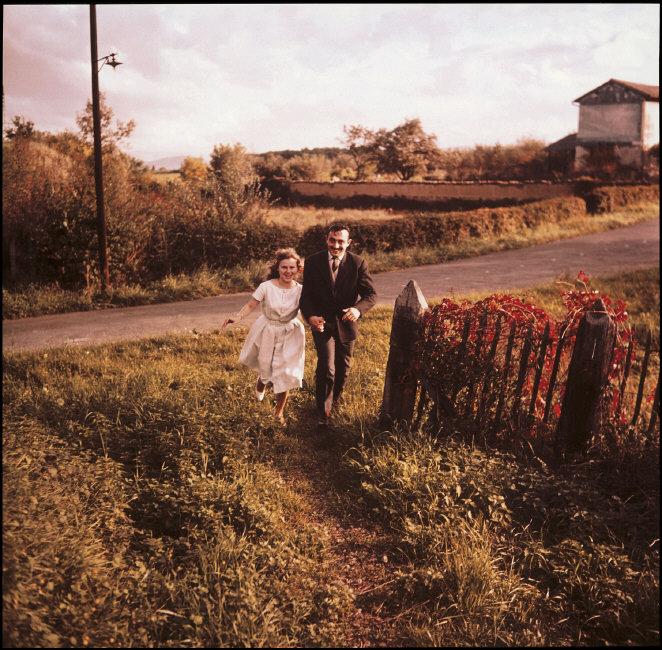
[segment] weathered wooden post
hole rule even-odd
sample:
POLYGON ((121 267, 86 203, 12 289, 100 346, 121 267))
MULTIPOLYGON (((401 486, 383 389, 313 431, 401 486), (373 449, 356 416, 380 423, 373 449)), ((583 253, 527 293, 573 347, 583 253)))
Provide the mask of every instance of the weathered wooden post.
POLYGON ((612 351, 616 335, 616 325, 606 312, 606 308, 602 300, 598 299, 580 321, 574 349, 572 354, 557 432, 556 447, 559 452, 565 450, 571 453, 584 449, 599 425, 601 394, 607 383, 612 351))
POLYGON ((420 327, 422 316, 428 306, 427 302, 416 282, 411 279, 395 301, 390 339, 390 346, 385 375, 385 383, 380 415, 381 424, 403 423, 408 426, 412 420, 417 390, 417 379, 411 376, 415 348, 420 335, 420 327))

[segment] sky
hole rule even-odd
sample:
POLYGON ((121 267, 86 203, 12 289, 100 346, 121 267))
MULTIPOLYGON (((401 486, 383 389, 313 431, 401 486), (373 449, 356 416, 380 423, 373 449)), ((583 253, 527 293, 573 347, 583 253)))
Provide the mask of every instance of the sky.
MULTIPOLYGON (((190 155, 208 159, 214 145, 240 143, 250 152, 341 146, 344 125, 358 124, 373 129, 390 129, 410 118, 419 118, 426 132, 436 134, 439 147, 471 147, 477 144, 512 144, 525 137, 551 142, 577 130, 578 109, 573 100, 612 78, 659 85, 660 4, 352 4, 130 4, 97 5, 98 56, 116 52, 123 66, 101 68, 99 84, 118 120, 134 119, 137 126, 124 150, 146 162, 169 156, 190 155)), ((89 5, 3 5, 3 127, 17 114, 34 122, 37 129, 54 132, 77 129, 75 119, 91 96, 90 28, 89 5)))

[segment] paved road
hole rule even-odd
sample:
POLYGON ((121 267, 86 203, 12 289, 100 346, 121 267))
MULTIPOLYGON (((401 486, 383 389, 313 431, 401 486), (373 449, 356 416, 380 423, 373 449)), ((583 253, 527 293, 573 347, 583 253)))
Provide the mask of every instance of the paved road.
MULTIPOLYGON (((416 280, 427 298, 471 291, 517 289, 552 281, 565 272, 574 277, 580 269, 594 276, 659 265, 659 218, 629 227, 522 249, 488 254, 479 257, 374 275, 380 304, 392 305, 397 296, 410 279, 416 280)), ((3 322, 3 352, 30 350, 68 345, 85 345, 195 330, 202 332, 219 328, 224 314, 236 311, 247 301, 249 294, 243 293, 205 298, 193 301, 43 316, 3 322)))

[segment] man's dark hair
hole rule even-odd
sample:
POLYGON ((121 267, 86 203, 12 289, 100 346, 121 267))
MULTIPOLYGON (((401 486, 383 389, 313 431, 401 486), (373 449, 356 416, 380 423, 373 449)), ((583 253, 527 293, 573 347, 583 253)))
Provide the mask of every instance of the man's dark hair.
POLYGON ((345 224, 336 222, 329 225, 326 231, 327 237, 330 233, 344 230, 348 231, 348 237, 350 232, 349 227, 345 224))

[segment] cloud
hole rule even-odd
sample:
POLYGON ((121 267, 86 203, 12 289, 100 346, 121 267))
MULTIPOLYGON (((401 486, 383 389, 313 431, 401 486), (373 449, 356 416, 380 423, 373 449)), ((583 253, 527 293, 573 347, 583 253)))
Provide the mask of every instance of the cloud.
MULTIPOLYGON (((338 145, 344 123, 391 128, 408 117, 419 117, 426 129, 437 134, 441 146, 470 146, 476 143, 511 142, 528 135, 551 141, 576 129, 577 111, 571 100, 612 77, 656 84, 658 77, 659 6, 642 4, 444 5, 425 4, 135 5, 97 6, 98 46, 100 57, 117 48, 124 65, 114 70, 103 67, 99 82, 118 119, 138 122, 129 148, 136 156, 152 159, 169 155, 207 155, 218 142, 240 142, 253 151, 338 145)), ((4 8, 3 62, 6 120, 21 113, 45 130, 75 129, 75 114, 83 109, 91 92, 88 6, 80 5, 11 5, 4 8)))

